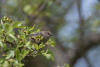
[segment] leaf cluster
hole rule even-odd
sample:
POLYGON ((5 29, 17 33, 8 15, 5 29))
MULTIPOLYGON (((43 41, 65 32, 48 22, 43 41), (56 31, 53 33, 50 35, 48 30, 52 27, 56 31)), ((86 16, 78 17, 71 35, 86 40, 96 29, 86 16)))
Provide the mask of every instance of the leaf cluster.
MULTIPOLYGON (((4 16, 1 20, 0 31, 0 67, 21 67, 25 65, 22 63, 22 60, 27 56, 32 56, 43 55, 45 52, 45 54, 47 53, 47 49, 43 49, 46 47, 45 43, 42 42, 39 44, 31 42, 30 38, 32 37, 28 36, 33 33, 41 32, 40 31, 40 29, 37 29, 37 27, 35 25, 31 27, 26 26, 22 24, 23 23, 17 21, 13 21, 13 20, 5 16, 5 18, 4 16)), ((35 38, 36 37, 35 39, 37 40, 37 38, 41 40, 42 38, 43 40, 43 37, 39 35, 38 37, 36 34, 35 38)), ((50 38, 47 42, 47 43, 52 44, 53 42, 50 38)))

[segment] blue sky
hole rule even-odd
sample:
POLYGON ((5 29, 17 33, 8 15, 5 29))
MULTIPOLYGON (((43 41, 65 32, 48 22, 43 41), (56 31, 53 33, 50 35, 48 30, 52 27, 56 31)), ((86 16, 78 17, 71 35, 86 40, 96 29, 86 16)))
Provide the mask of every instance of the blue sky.
MULTIPOLYGON (((79 19, 77 9, 77 7, 75 3, 72 8, 71 8, 69 12, 65 17, 66 25, 65 23, 64 27, 62 27, 58 34, 58 37, 63 39, 65 37, 70 37, 74 34, 75 35, 76 34, 76 30, 78 27, 78 17, 79 19), (62 36, 62 34, 63 34, 63 35, 62 36)), ((86 19, 90 16, 92 16, 94 10, 92 9, 94 9, 94 5, 99 1, 95 0, 82 0, 82 10, 83 12, 82 13, 84 18, 86 19)))

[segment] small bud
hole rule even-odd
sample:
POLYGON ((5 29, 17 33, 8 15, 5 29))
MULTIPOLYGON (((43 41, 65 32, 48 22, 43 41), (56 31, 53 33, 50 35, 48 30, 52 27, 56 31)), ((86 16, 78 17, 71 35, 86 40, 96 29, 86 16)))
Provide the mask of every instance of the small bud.
POLYGON ((14 59, 10 59, 7 61, 11 62, 14 62, 14 59))

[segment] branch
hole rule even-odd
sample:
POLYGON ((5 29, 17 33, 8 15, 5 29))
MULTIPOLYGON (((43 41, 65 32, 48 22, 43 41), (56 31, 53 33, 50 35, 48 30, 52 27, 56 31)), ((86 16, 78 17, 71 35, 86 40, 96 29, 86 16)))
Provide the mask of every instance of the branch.
POLYGON ((78 59, 86 54, 87 51, 91 48, 95 46, 99 45, 100 41, 100 33, 89 33, 88 35, 84 37, 84 46, 81 47, 80 42, 78 42, 74 45, 76 45, 76 48, 72 50, 71 54, 72 52, 73 54, 74 55, 68 58, 70 58, 69 62, 71 65, 71 67, 73 67, 75 63, 77 60, 78 59), (73 53, 73 51, 74 51, 74 52, 73 53))
POLYGON ((83 56, 86 61, 88 65, 88 67, 93 67, 88 58, 85 54, 84 56, 83 56))
MULTIPOLYGON (((57 18, 58 16, 62 17, 66 15, 69 11, 75 2, 75 0, 73 0, 68 4, 67 8, 65 5, 65 7, 61 7, 63 8, 63 12, 59 11, 57 14, 57 18)), ((58 1, 61 2, 63 0, 58 1)), ((61 10, 62 10, 62 9, 61 8, 61 10)))
MULTIPOLYGON (((47 7, 48 3, 48 0, 44 0, 46 1, 41 2, 38 6, 36 10, 39 14, 47 9, 48 5, 47 7)), ((38 15, 34 14, 29 15, 27 14, 23 11, 23 12, 28 18, 30 22, 36 22, 34 21, 38 19, 38 15)))
POLYGON ((46 10, 44 9, 46 9, 48 4, 48 0, 45 0, 45 2, 41 2, 37 9, 38 12, 42 12, 46 10))
POLYGON ((82 14, 82 9, 80 8, 82 8, 81 4, 82 6, 81 1, 82 0, 77 0, 77 6, 79 18, 79 38, 81 45, 84 45, 83 41, 84 35, 84 29, 85 31, 84 26, 84 22, 85 22, 83 17, 82 14))

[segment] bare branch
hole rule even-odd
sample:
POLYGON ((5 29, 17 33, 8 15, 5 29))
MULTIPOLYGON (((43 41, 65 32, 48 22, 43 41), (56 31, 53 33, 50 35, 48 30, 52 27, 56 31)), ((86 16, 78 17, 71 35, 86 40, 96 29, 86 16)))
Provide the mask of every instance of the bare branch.
POLYGON ((93 67, 88 58, 85 54, 84 56, 83 56, 86 61, 88 65, 88 67, 93 67))
POLYGON ((90 33, 84 37, 84 42, 83 40, 84 44, 82 47, 80 44, 80 42, 78 42, 74 45, 76 45, 76 48, 72 50, 69 51, 72 53, 74 54, 68 58, 70 58, 69 63, 70 65, 71 63, 71 67, 73 67, 75 63, 77 60, 78 59, 83 56, 84 56, 87 51, 91 48, 95 46, 99 45, 100 41, 100 33, 90 33))

